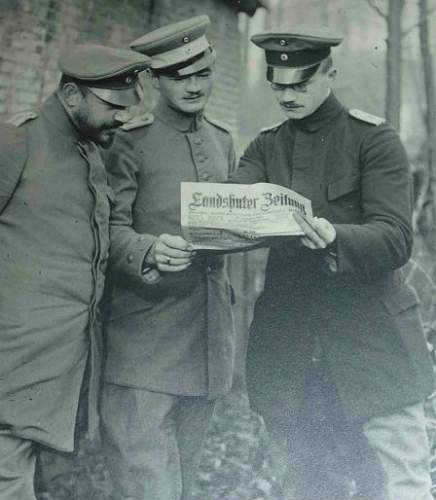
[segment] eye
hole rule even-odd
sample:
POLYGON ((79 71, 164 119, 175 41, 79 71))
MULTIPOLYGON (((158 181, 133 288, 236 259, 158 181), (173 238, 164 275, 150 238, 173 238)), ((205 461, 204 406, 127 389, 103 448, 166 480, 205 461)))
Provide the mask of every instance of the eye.
POLYGON ((284 85, 276 83, 272 82, 274 83, 271 83, 271 88, 275 91, 284 91, 286 89, 286 85, 284 85))
POLYGON ((297 92, 305 92, 307 89, 307 83, 305 82, 301 82, 303 83, 296 84, 293 86, 293 90, 295 90, 297 92))

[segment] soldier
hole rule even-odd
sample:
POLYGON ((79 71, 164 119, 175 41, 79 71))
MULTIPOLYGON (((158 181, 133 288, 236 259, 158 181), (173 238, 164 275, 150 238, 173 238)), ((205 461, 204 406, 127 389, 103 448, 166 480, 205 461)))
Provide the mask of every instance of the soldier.
POLYGON ((430 499, 429 452, 424 422, 423 401, 433 390, 432 368, 418 314, 416 293, 404 281, 400 268, 409 258, 412 246, 412 206, 409 164, 398 134, 381 119, 358 110, 347 110, 330 90, 336 73, 331 56, 331 47, 341 43, 341 37, 324 29, 302 27, 285 31, 264 33, 253 36, 252 41, 266 52, 267 78, 287 120, 261 132, 247 148, 231 181, 242 183, 271 182, 290 188, 312 200, 315 217, 294 216, 305 235, 300 239, 271 245, 263 294, 256 305, 248 349, 247 380, 252 406, 262 414, 272 437, 282 442, 289 438, 288 456, 292 461, 293 499, 348 499, 348 492, 339 488, 341 475, 352 474, 362 498, 395 500, 430 499))
POLYGON ((80 393, 83 388, 85 369, 89 374, 89 427, 95 428, 96 393, 99 371, 99 338, 98 304, 102 293, 109 243, 109 201, 112 196, 97 145, 109 147, 116 129, 128 120, 127 107, 138 102, 137 73, 148 66, 148 58, 129 50, 117 50, 95 45, 84 45, 71 48, 58 59, 62 76, 57 91, 44 102, 40 113, 27 114, 17 121, 18 128, 8 125, 1 125, 0 144, 0 340, 0 496, 2 500, 35 500, 33 484, 37 444, 61 451, 73 451, 74 431, 80 393))
POLYGON ((107 326, 107 358, 102 406, 108 462, 115 488, 114 498, 161 500, 187 498, 204 432, 212 414, 216 398, 227 393, 232 386, 235 343, 230 289, 223 257, 201 252, 195 253, 181 235, 180 220, 180 181, 224 181, 234 164, 235 158, 231 136, 227 130, 204 115, 204 109, 212 89, 215 55, 204 34, 210 19, 200 16, 157 29, 132 42, 131 47, 151 57, 152 83, 160 94, 152 123, 139 122, 139 128, 128 123, 128 131, 120 134, 108 156, 110 179, 115 195, 111 226, 111 291, 107 326))

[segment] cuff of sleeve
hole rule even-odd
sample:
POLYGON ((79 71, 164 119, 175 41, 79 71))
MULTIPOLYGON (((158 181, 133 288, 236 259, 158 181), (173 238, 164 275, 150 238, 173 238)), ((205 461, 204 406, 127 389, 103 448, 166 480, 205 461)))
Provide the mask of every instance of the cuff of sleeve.
POLYGON ((145 265, 142 270, 142 278, 145 283, 149 285, 151 285, 157 283, 161 281, 162 277, 158 269, 148 265, 145 265))
POLYGON ((336 236, 335 240, 326 247, 325 251, 325 255, 324 259, 332 273, 337 273, 339 268, 338 263, 338 253, 337 236, 336 236))
POLYGON ((128 251, 125 257, 125 269, 130 276, 136 277, 142 280, 146 266, 145 259, 151 247, 156 239, 156 237, 149 235, 139 235, 130 243, 128 251))

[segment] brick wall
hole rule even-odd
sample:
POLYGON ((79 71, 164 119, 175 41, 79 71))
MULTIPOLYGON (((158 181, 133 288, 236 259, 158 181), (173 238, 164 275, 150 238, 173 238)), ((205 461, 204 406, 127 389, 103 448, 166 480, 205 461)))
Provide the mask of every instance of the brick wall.
MULTIPOLYGON (((1 0, 0 19, 0 122, 20 111, 37 107, 46 96, 54 90, 58 81, 57 59, 60 51, 78 41, 92 41, 115 47, 127 46, 129 42, 156 27, 191 16, 208 13, 212 23, 208 31, 208 38, 217 51, 216 76, 214 91, 208 106, 208 115, 229 125, 237 137, 240 101, 239 96, 241 84, 241 41, 238 29, 237 3, 226 0, 1 0)), ((230 260, 230 273, 237 297, 236 315, 238 328, 241 334, 250 318, 253 301, 262 286, 262 275, 255 270, 261 266, 255 252, 250 252, 248 256, 234 255, 230 260)))
POLYGON ((236 9, 230 2, 219 0, 3 0, 0 12, 0 120, 20 111, 35 107, 54 89, 59 77, 56 64, 58 53, 70 44, 80 41, 89 41, 102 43, 116 47, 126 46, 133 39, 158 26, 192 16, 207 13, 213 22, 207 34, 218 53, 216 85, 209 106, 209 115, 226 123, 237 132, 241 75, 240 54, 240 39, 236 9))

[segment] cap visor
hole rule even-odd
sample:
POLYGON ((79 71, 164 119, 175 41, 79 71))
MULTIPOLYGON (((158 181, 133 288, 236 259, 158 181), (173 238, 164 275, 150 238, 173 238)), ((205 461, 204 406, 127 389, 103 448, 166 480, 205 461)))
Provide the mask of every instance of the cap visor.
POLYGON ((320 65, 320 62, 312 66, 304 68, 290 68, 284 67, 268 66, 267 71, 267 80, 273 83, 288 85, 301 83, 311 78, 316 72, 320 65))
POLYGON ((215 50, 210 47, 201 57, 197 58, 190 62, 188 60, 186 65, 178 65, 174 67, 163 68, 155 72, 156 75, 171 76, 188 76, 192 74, 196 73, 213 65, 216 58, 216 54, 215 50))
POLYGON ((140 101, 140 97, 138 92, 135 87, 130 88, 126 89, 121 89, 115 90, 102 88, 88 87, 89 90, 95 95, 102 100, 111 104, 118 106, 126 107, 138 104, 140 101))

